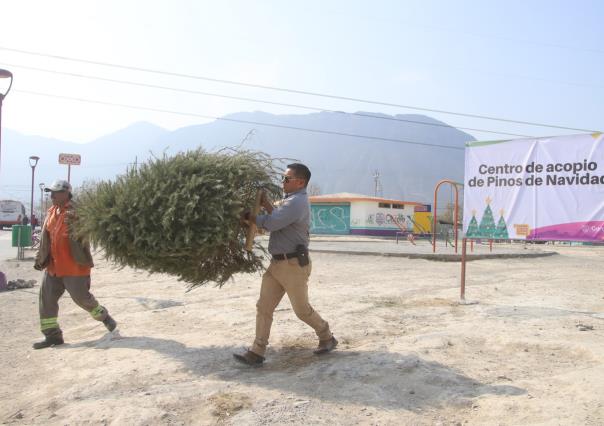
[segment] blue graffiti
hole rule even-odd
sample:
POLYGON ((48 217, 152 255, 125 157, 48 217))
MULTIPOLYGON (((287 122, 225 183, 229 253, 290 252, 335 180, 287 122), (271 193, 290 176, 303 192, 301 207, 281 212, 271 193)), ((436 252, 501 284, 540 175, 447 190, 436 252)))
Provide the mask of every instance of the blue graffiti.
POLYGON ((311 233, 328 233, 349 234, 350 213, 349 215, 350 210, 349 206, 312 206, 311 211, 311 233))

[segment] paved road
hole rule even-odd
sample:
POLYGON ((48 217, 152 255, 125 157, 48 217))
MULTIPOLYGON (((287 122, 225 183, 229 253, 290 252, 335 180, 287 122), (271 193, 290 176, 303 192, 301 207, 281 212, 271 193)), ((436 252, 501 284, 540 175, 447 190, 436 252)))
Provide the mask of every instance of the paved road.
MULTIPOLYGON (((12 247, 12 229, 2 229, 0 232, 0 261, 8 261, 17 260, 17 247, 12 247)), ((24 255, 25 253, 25 260, 31 260, 35 254, 35 251, 26 249, 24 255)))
POLYGON ((9 229, 0 230, 0 260, 16 259, 17 253, 17 248, 11 247, 12 239, 12 231, 9 229))

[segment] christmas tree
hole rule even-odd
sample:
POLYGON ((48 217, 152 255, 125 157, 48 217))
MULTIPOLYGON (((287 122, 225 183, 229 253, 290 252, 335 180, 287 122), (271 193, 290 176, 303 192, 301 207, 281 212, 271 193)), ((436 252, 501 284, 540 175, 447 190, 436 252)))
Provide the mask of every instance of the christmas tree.
POLYGON ((509 239, 509 237, 505 220, 503 216, 504 211, 502 209, 500 212, 500 218, 499 220, 494 234, 493 237, 497 239, 509 239))
POLYGON ((478 224, 475 216, 476 212, 476 210, 472 210, 472 215, 473 215, 468 226, 466 233, 466 238, 474 238, 478 237, 478 224))
POLYGON ((270 199, 277 199, 281 191, 276 182, 278 175, 271 159, 263 153, 249 151, 225 150, 212 153, 199 150, 154 159, 112 181, 105 181, 81 188, 75 198, 76 218, 72 225, 75 234, 102 248, 106 257, 122 266, 128 266, 152 272, 173 274, 193 287, 213 282, 221 286, 236 273, 257 271, 263 268, 261 254, 245 251, 244 241, 247 228, 242 225, 240 219, 245 210, 253 206, 258 188, 264 188, 270 199))
POLYGON ((482 238, 493 238, 493 234, 495 233, 496 227, 493 217, 492 211, 490 207, 490 202, 492 201, 488 196, 486 200, 487 206, 485 209, 478 229, 478 233, 477 237, 482 238))

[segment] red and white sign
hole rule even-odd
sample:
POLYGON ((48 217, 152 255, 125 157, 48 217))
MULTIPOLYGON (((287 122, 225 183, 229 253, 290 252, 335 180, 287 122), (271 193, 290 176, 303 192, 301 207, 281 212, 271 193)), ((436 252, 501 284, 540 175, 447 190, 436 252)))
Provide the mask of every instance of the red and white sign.
POLYGON ((59 164, 76 165, 80 165, 81 163, 81 156, 78 154, 59 153, 59 164))

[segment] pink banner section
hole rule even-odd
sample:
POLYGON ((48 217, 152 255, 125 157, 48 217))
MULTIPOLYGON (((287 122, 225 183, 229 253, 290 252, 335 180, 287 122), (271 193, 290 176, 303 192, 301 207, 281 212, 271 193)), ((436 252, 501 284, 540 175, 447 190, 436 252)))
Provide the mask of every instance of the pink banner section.
POLYGON ((586 222, 579 222, 560 224, 537 228, 531 231, 525 240, 549 240, 572 241, 599 242, 604 243, 604 221, 588 221, 586 222))

